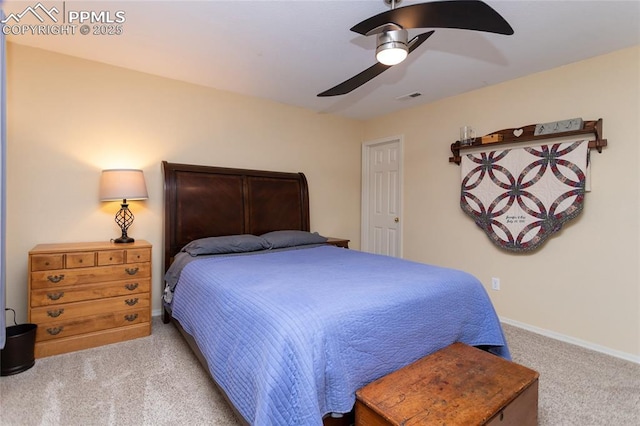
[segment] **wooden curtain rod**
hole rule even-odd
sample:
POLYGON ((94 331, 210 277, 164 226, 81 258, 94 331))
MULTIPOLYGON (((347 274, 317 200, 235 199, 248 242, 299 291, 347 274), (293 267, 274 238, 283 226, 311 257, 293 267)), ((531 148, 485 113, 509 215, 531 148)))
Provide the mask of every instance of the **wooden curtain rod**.
POLYGON ((505 129, 491 133, 485 136, 494 135, 501 135, 501 140, 489 143, 481 143, 482 137, 478 137, 471 145, 461 145, 460 140, 450 145, 453 156, 449 158, 449 162, 459 164, 461 163, 461 156, 460 151, 481 147, 490 147, 508 144, 566 137, 571 136, 588 135, 592 134, 595 135, 595 140, 589 141, 589 148, 595 148, 601 154, 602 148, 607 146, 607 140, 602 138, 602 132, 603 120, 601 119, 590 121, 585 121, 582 129, 570 131, 538 135, 534 135, 536 124, 534 124, 518 128, 505 129))

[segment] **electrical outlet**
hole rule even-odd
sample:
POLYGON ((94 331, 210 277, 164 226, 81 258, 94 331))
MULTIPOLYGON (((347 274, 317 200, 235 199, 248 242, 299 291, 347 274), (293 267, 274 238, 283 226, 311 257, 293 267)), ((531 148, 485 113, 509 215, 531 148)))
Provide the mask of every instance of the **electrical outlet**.
POLYGON ((500 279, 496 277, 492 277, 492 281, 491 279, 492 285, 492 289, 495 290, 500 290, 500 279))

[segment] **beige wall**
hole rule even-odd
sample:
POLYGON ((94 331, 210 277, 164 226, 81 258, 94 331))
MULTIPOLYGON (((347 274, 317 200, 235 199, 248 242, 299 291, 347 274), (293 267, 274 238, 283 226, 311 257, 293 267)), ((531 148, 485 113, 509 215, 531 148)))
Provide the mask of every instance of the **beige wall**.
POLYGON ((359 248, 361 142, 397 135, 404 135, 404 257, 468 270, 478 276, 488 288, 492 275, 502 279, 502 291, 488 291, 501 317, 587 343, 614 353, 640 358, 640 210, 639 141, 640 48, 633 48, 375 119, 364 123, 219 91, 17 45, 8 44, 8 134, 7 301, 25 320, 27 253, 36 243, 105 240, 119 235, 113 216, 119 205, 97 201, 100 169, 114 167, 143 168, 151 199, 130 204, 137 218, 129 233, 134 237, 149 240, 154 246, 154 309, 158 310, 161 281, 162 208, 161 160, 210 165, 305 172, 310 183, 312 228, 324 234, 352 239, 352 247, 359 248), (496 249, 458 207, 460 167, 448 163, 449 144, 456 139, 459 125, 474 125, 480 135, 500 129, 573 117, 604 118, 604 136, 611 143, 602 154, 593 154, 593 190, 587 195, 584 213, 536 253, 515 256, 496 249))
POLYGON ((404 254, 406 258, 464 269, 473 273, 484 283, 501 317, 617 352, 621 355, 630 354, 640 361, 640 232, 639 227, 640 171, 640 48, 635 47, 560 68, 504 83, 368 121, 364 140, 372 140, 400 134, 404 135, 404 254), (584 212, 534 254, 511 254, 496 248, 459 207, 460 167, 448 162, 450 144, 457 139, 460 125, 473 125, 481 135, 502 129, 574 117, 590 120, 603 118, 604 136, 610 144, 601 154, 592 153, 592 192, 587 193, 584 212), (490 290, 491 277, 500 277, 502 290, 490 290))
POLYGON ((27 253, 37 243, 84 241, 104 241, 120 235, 113 218, 120 205, 116 202, 101 203, 97 200, 100 171, 105 168, 129 167, 144 169, 149 195, 149 201, 129 203, 136 219, 129 233, 133 238, 150 240, 154 247, 154 309, 159 310, 162 273, 162 182, 161 161, 296 172, 303 171, 309 183, 312 229, 326 235, 350 238, 354 247, 359 247, 360 197, 360 157, 363 123, 275 103, 214 90, 9 43, 8 56, 7 278, 7 305, 18 310, 20 322, 26 320, 27 253))

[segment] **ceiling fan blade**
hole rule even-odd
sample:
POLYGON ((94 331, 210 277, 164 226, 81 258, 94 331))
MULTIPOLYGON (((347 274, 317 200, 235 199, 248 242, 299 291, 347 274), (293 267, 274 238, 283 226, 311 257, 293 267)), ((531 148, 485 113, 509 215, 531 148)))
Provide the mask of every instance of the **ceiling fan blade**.
MULTIPOLYGON (((342 95, 346 94, 361 86, 388 69, 392 67, 379 62, 353 77, 317 95, 319 97, 326 97, 342 95)), ((429 31, 416 36, 409 41, 408 46, 408 53, 411 53, 434 33, 434 31, 429 31)))
POLYGON ((481 31, 509 35, 515 32, 505 19, 487 4, 479 0, 445 0, 418 4, 392 9, 369 18, 352 27, 351 31, 364 35, 373 34, 372 30, 391 23, 401 26, 405 29, 418 28, 452 28, 481 31))
POLYGON ((317 95, 319 97, 326 97, 342 95, 349 93, 377 76, 391 67, 378 62, 355 76, 317 95))
POLYGON ((408 43, 408 48, 409 52, 408 53, 412 52, 431 36, 435 31, 432 30, 418 35, 411 39, 408 43))

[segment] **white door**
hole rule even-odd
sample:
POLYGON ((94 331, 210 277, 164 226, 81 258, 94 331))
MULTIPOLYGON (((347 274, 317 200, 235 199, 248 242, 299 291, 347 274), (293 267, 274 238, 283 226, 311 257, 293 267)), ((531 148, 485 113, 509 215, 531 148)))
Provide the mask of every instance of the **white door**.
POLYGON ((397 257, 401 257, 402 237, 401 204, 402 170, 402 141, 401 137, 363 143, 363 165, 362 222, 361 245, 363 251, 397 257))

